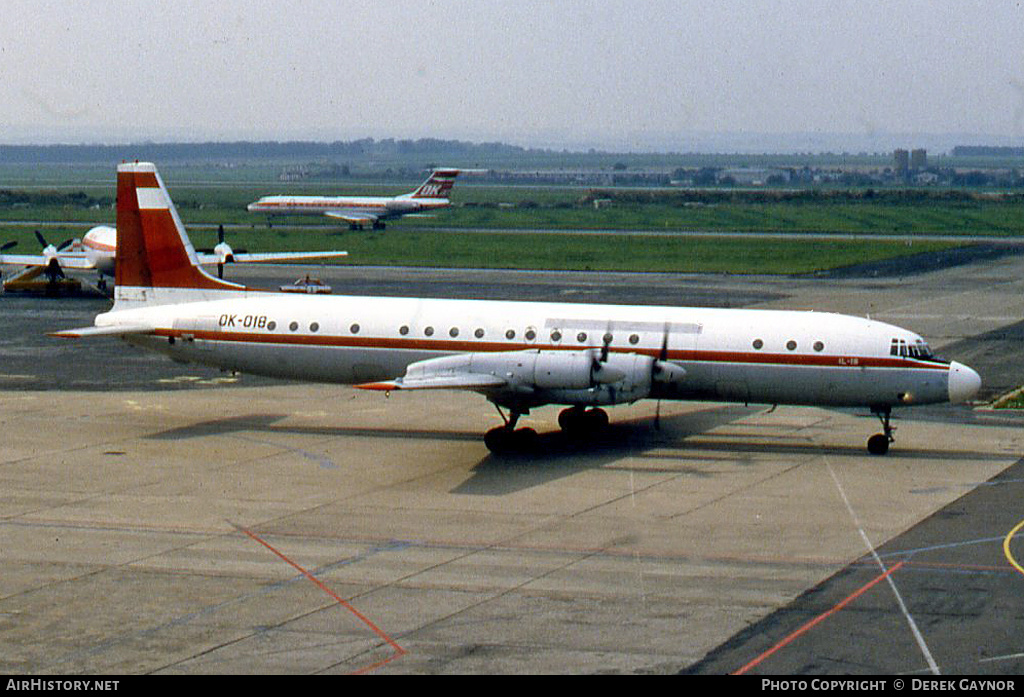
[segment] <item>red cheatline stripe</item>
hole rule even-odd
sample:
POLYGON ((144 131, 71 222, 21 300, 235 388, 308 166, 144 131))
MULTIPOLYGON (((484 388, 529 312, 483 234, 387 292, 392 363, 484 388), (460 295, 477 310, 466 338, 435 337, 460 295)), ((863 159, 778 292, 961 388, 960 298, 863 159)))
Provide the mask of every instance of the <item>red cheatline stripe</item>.
POLYGON ((838 612, 880 582, 884 580, 906 563, 901 561, 859 589, 829 610, 819 615, 802 626, 756 658, 732 673, 732 675, 741 675, 749 671, 780 650, 807 632, 819 623, 838 612))
POLYGON ((353 606, 334 592, 312 574, 254 533, 243 527, 236 525, 233 526, 266 548, 294 568, 356 617, 393 649, 395 653, 383 660, 356 670, 356 674, 366 673, 384 665, 406 654, 406 650, 396 643, 393 639, 353 606))
MULTIPOLYGON (((268 333, 174 329, 158 329, 153 332, 156 336, 181 338, 188 337, 213 341, 356 348, 399 349, 460 352, 520 351, 530 349, 576 351, 596 350, 602 347, 593 345, 556 345, 537 343, 435 339, 419 339, 323 335, 268 333)), ((849 368, 890 368, 949 371, 949 364, 920 362, 898 358, 764 353, 672 349, 667 354, 668 360, 782 365, 787 366, 819 366, 849 368)), ((634 353, 657 357, 659 353, 658 349, 650 348, 611 347, 611 353, 634 353)))

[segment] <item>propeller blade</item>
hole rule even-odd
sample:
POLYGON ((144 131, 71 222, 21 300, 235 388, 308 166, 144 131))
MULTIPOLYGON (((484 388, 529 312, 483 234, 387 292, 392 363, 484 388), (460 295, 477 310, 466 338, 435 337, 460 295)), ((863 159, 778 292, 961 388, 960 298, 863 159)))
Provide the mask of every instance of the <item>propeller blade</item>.
POLYGON ((218 243, 223 243, 225 239, 225 234, 223 225, 222 224, 218 226, 218 243))
POLYGON ((51 284, 66 277, 59 263, 56 259, 51 259, 45 270, 45 274, 48 280, 51 284))
POLYGON ((49 244, 39 231, 35 229, 34 234, 36 238, 42 247, 46 248, 49 244))
POLYGON ((6 251, 12 248, 18 244, 16 240, 12 240, 0 246, 0 252, 6 251))
MULTIPOLYGON (((666 321, 663 330, 663 338, 661 348, 659 352, 658 360, 652 363, 652 372, 651 379, 653 384, 655 376, 659 369, 659 362, 663 363, 667 360, 668 350, 669 333, 670 327, 666 321)), ((661 399, 656 400, 656 409, 654 421, 655 430, 661 431, 660 412, 661 399)))
POLYGON ((64 249, 73 244, 75 238, 69 238, 61 243, 61 244, 57 246, 57 250, 60 251, 64 249))

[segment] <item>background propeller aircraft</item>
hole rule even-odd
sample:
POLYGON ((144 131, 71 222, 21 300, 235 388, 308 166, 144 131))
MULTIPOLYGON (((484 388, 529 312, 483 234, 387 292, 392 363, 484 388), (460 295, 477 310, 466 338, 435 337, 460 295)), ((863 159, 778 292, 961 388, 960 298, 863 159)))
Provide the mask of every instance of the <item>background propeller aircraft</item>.
POLYGON ((899 327, 859 317, 821 312, 410 298, 302 295, 257 290, 215 278, 203 271, 154 164, 129 162, 118 167, 117 226, 122 258, 116 269, 115 306, 96 317, 94 326, 55 332, 61 337, 117 336, 180 360, 275 377, 347 384, 382 391, 456 389, 477 392, 510 415, 484 438, 493 452, 524 449, 537 444, 537 434, 528 428, 515 429, 519 417, 543 405, 566 405, 559 419, 562 428, 584 439, 608 422, 603 407, 650 398, 865 408, 880 416, 884 431, 868 439, 869 452, 883 455, 893 440, 892 408, 968 400, 980 388, 979 374, 963 364, 937 359, 920 336, 899 327))
MULTIPOLYGON (((108 226, 92 227, 81 239, 69 239, 56 246, 49 243, 37 230, 34 235, 43 247, 41 254, 31 255, 6 254, 15 243, 7 243, 0 248, 0 264, 24 266, 24 270, 4 280, 4 290, 21 290, 36 289, 38 276, 45 276, 46 282, 42 289, 53 292, 69 283, 77 288, 79 284, 67 278, 65 270, 96 271, 99 275, 97 286, 100 290, 106 289, 106 278, 114 278, 117 247, 117 233, 115 228, 108 226)), ((298 261, 347 256, 345 251, 250 253, 244 250, 235 251, 225 242, 223 225, 218 227, 218 243, 214 248, 196 253, 198 262, 203 265, 218 265, 218 277, 223 277, 223 265, 231 263, 256 263, 298 261)))

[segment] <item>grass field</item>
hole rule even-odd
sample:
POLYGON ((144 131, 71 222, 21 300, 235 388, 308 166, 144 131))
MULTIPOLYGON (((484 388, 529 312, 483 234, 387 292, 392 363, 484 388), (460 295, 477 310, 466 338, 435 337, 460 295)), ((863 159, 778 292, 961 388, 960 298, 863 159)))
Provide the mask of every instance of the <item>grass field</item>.
MULTIPOLYGON (((687 236, 613 235, 513 232, 465 233, 395 228, 382 232, 325 231, 276 227, 271 229, 261 228, 229 232, 228 241, 234 248, 265 252, 337 249, 350 251, 349 257, 336 263, 367 265, 426 266, 473 268, 510 268, 568 270, 790 274, 805 273, 956 247, 951 243, 854 240, 823 240, 687 236)), ((0 225, 0 239, 20 242, 12 252, 34 253, 39 249, 31 228, 0 225)), ((84 233, 87 228, 59 226, 40 230, 47 240, 55 244, 84 233)), ((209 228, 191 230, 190 236, 197 249, 210 248, 216 243, 216 233, 209 228)))
MULTIPOLYGON (((432 266, 786 274, 810 272, 948 248, 956 245, 916 240, 911 244, 887 241, 702 237, 685 234, 689 231, 742 233, 749 232, 994 236, 1013 237, 1024 235, 1024 203, 1016 198, 976 197, 969 200, 883 201, 845 200, 749 202, 741 191, 707 203, 615 201, 611 207, 596 209, 588 201, 589 189, 568 187, 490 186, 459 182, 454 191, 454 205, 432 218, 407 218, 389 223, 387 232, 355 232, 319 216, 277 219, 270 229, 264 217, 248 213, 244 206, 263 195, 281 193, 391 195, 408 191, 412 185, 363 182, 291 184, 273 181, 271 167, 246 171, 174 168, 163 171, 171 194, 197 248, 213 247, 216 224, 232 225, 229 241, 236 247, 257 251, 347 249, 351 255, 345 263, 432 266), (579 231, 654 231, 668 235, 579 235, 579 231), (475 228, 486 233, 459 234, 457 230, 475 228), (538 230, 565 231, 560 234, 534 234, 538 230)), ((112 176, 103 169, 70 169, 63 184, 64 170, 52 168, 39 180, 0 169, 0 189, 32 193, 28 201, 0 205, 0 242, 17 240, 16 253, 38 252, 30 221, 34 221, 53 244, 84 233, 90 225, 114 222, 112 176)))

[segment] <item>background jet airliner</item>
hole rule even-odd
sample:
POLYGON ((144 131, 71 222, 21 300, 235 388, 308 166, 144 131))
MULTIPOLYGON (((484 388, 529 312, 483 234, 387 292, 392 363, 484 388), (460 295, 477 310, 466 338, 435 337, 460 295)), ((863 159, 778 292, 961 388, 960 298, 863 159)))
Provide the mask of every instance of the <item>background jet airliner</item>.
POLYGON ((449 193, 460 170, 447 168, 435 170, 423 184, 412 192, 394 197, 339 196, 332 197, 316 196, 264 196, 246 208, 251 212, 271 214, 321 214, 348 222, 351 229, 361 229, 366 224, 371 224, 374 229, 384 229, 386 220, 408 215, 416 216, 450 206, 449 193))
POLYGON ((484 443, 495 452, 537 444, 536 432, 515 426, 520 416, 544 404, 568 405, 558 418, 562 428, 583 438, 608 422, 602 407, 652 398, 854 407, 869 409, 880 417, 884 431, 868 439, 869 452, 884 454, 893 440, 890 417, 893 407, 968 400, 980 388, 979 374, 963 364, 936 359, 920 336, 895 326, 858 317, 814 312, 381 297, 300 296, 257 290, 216 279, 203 271, 154 165, 129 162, 118 167, 117 215, 118 245, 123 256, 116 268, 115 304, 110 311, 97 316, 92 327, 55 332, 60 337, 115 336, 182 360, 277 377, 350 384, 377 390, 461 389, 477 392, 508 413, 505 424, 487 432, 484 443))
MULTIPOLYGON (((4 280, 4 288, 13 287, 44 273, 51 284, 65 277, 65 270, 95 270, 100 275, 99 286, 102 290, 106 285, 105 277, 114 277, 117 246, 117 234, 115 228, 107 226, 97 226, 92 228, 80 239, 67 240, 58 246, 48 243, 37 230, 35 234, 43 248, 40 254, 30 255, 0 254, 0 264, 26 266, 25 270, 4 280)), ((345 251, 259 253, 235 252, 224 240, 223 225, 218 230, 218 244, 210 251, 197 253, 198 264, 207 265, 217 264, 219 277, 223 275, 223 265, 229 263, 252 263, 296 261, 347 256, 345 251)), ((3 249, 9 249, 11 245, 5 245, 3 249)))

